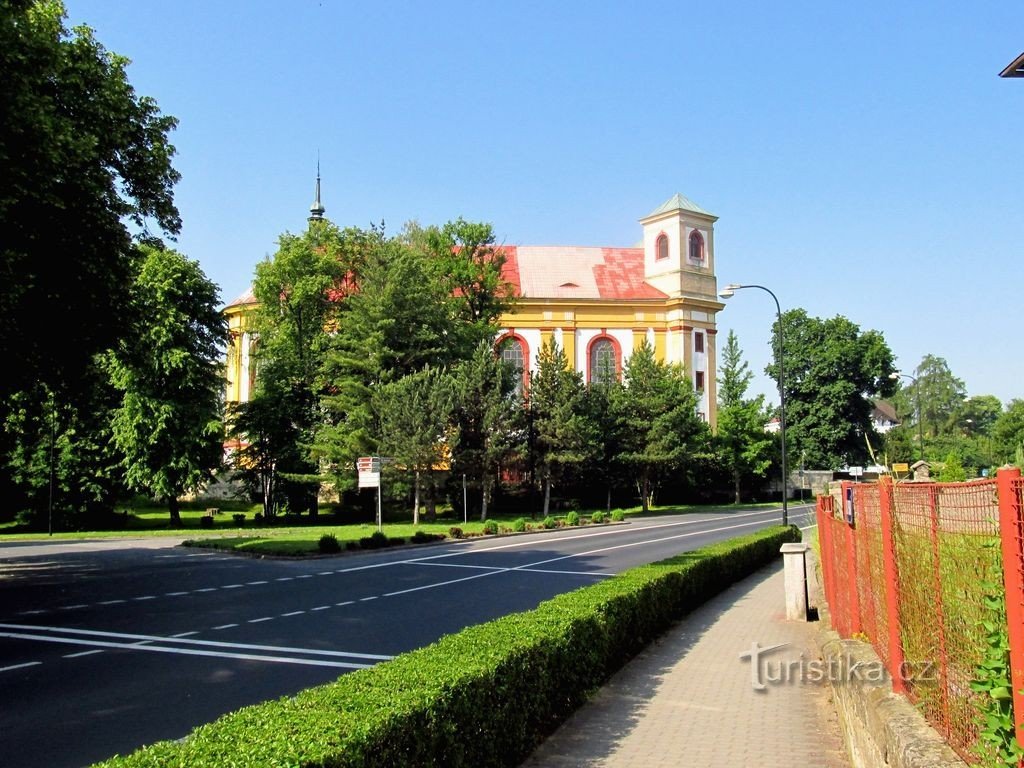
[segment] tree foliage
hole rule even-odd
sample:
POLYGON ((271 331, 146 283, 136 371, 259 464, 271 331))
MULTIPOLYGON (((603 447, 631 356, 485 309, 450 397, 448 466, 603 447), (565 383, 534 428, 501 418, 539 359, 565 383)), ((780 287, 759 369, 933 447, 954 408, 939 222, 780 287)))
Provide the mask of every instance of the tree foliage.
MULTIPOLYGON (((864 464, 868 459, 868 441, 877 442, 871 419, 871 399, 890 396, 896 384, 889 376, 894 370, 892 353, 880 332, 862 330, 843 315, 828 319, 810 317, 804 310, 794 309, 782 314, 785 395, 787 422, 787 446, 793 456, 804 451, 807 464, 835 470, 845 465, 864 464)), ((777 361, 767 366, 766 371, 778 383, 779 374, 777 361)), ((777 321, 773 327, 773 349, 778 347, 779 325, 777 321)))
POLYGON ((754 478, 763 478, 771 466, 774 450, 774 442, 764 428, 770 417, 762 395, 747 399, 746 394, 753 375, 745 362, 735 333, 731 330, 722 353, 718 379, 718 397, 717 441, 721 462, 728 470, 732 478, 734 503, 740 503, 744 483, 754 478))
POLYGON ((87 26, 67 30, 64 5, 57 0, 4 0, 0 5, 0 171, 0 358, 19 363, 9 367, 0 385, 0 396, 43 382, 63 402, 68 402, 93 364, 95 355, 113 347, 128 331, 130 291, 141 260, 125 222, 132 222, 148 239, 150 222, 167 235, 175 235, 181 226, 171 191, 179 176, 170 163, 175 151, 167 139, 177 120, 161 114, 153 98, 138 96, 126 77, 127 58, 107 51, 87 26), (61 327, 61 344, 53 343, 52 323, 61 327))
POLYGON ((485 341, 479 344, 471 358, 455 368, 456 403, 452 439, 452 471, 455 478, 464 474, 480 493, 480 519, 486 520, 489 502, 502 467, 521 456, 525 437, 525 414, 522 402, 515 394, 514 371, 497 356, 489 343, 485 341))
POLYGON ((420 497, 421 486, 426 488, 428 517, 434 517, 436 494, 435 469, 448 459, 448 439, 455 403, 454 381, 444 370, 427 366, 421 371, 407 375, 378 389, 375 395, 374 407, 380 418, 380 454, 392 458, 399 471, 413 474, 414 495, 413 524, 419 523, 420 497))
POLYGON ((122 394, 122 400, 112 419, 113 439, 125 456, 126 482, 133 488, 167 502, 173 523, 179 523, 178 497, 209 479, 220 464, 223 449, 222 370, 220 359, 227 336, 226 322, 219 309, 218 289, 195 263, 173 250, 146 246, 143 267, 133 287, 136 327, 130 336, 122 340, 107 362, 113 384, 122 394))
POLYGON ((926 436, 935 437, 957 431, 956 417, 960 414, 966 394, 966 389, 963 381, 953 375, 945 359, 929 354, 924 357, 915 372, 919 396, 922 422, 926 436))
POLYGON ((653 490, 666 473, 684 468, 687 459, 693 458, 704 449, 708 434, 706 424, 696 415, 697 396, 682 367, 657 361, 647 340, 632 353, 626 364, 624 374, 625 383, 615 407, 620 424, 622 439, 619 460, 632 471, 645 513, 652 502, 653 490))
POLYGON ((569 368, 566 357, 553 338, 549 338, 539 350, 537 370, 531 375, 528 403, 533 430, 536 470, 544 490, 543 516, 548 517, 551 486, 559 482, 572 468, 581 466, 599 450, 597 427, 588 413, 582 374, 569 368))

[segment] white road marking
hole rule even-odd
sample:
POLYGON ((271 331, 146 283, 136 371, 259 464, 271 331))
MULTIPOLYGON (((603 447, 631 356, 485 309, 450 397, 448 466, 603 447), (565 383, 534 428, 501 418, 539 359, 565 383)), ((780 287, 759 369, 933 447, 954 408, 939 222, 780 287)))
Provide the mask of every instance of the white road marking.
POLYGON ((246 622, 252 624, 259 623, 269 621, 274 619, 276 617, 263 617, 255 619, 249 620, 246 622))
POLYGON ((296 611, 290 612, 282 614, 280 615, 283 617, 290 617, 298 615, 305 613, 305 610, 298 610, 296 611))
POLYGON ((195 592, 199 593, 203 593, 215 591, 219 588, 214 587, 210 587, 208 588, 203 588, 195 590, 195 592))
POLYGON ((190 631, 188 632, 184 632, 169 636, 176 639, 183 638, 193 636, 199 634, 198 631, 190 631))
POLYGON ((240 626, 236 623, 230 623, 222 625, 218 626, 212 628, 215 630, 223 630, 237 627, 240 626))
POLYGON ((98 603, 98 605, 105 606, 118 604, 122 604, 127 601, 123 599, 114 599, 112 600, 102 601, 98 603))
MULTIPOLYGON (((283 646, 262 645, 195 639, 181 639, 186 635, 194 635, 198 632, 192 632, 171 636, 160 636, 109 632, 105 631, 45 626, 9 624, 0 624, 0 629, 12 629, 27 632, 39 633, 38 638, 53 638, 57 632, 63 635, 79 635, 88 638, 106 638, 124 641, 134 640, 138 642, 127 644, 120 644, 116 647, 148 649, 156 646, 142 646, 140 643, 167 642, 185 645, 235 650, 250 650, 333 657, 354 658, 379 661, 392 659, 391 655, 370 654, 283 646)), ((14 636, 11 634, 0 632, 0 636, 14 636)))
POLYGON ((284 582, 289 581, 293 579, 293 577, 280 577, 275 579, 275 581, 280 582, 284 582))
POLYGON ((615 574, 603 572, 583 572, 567 570, 546 569, 532 568, 521 568, 523 572, 554 574, 596 577, 610 577, 615 574))
POLYGON ((4 667, 0 667, 0 672, 10 671, 22 668, 34 666, 43 664, 38 661, 34 661, 20 664, 12 665, 4 667))
POLYGON ((103 653, 104 651, 97 649, 63 655, 63 657, 68 659, 103 653))
POLYGON ((332 606, 326 605, 322 606, 320 606, 309 609, 311 613, 312 612, 321 611, 329 609, 332 606))
POLYGON ((189 591, 179 591, 175 592, 171 592, 165 593, 165 596, 171 597, 182 596, 189 594, 189 591))
POLYGON ((311 574, 304 574, 294 577, 297 579, 304 579, 311 578, 314 576, 311 574))
POLYGON ((365 602, 374 600, 378 598, 378 596, 369 596, 360 599, 360 602, 365 602))
POLYGON ((224 589, 234 589, 241 588, 245 585, 241 584, 232 584, 228 585, 225 585, 220 588, 224 589))
POLYGON ((355 603, 355 601, 353 600, 349 600, 347 601, 339 602, 335 604, 335 606, 340 607, 351 605, 355 603))
POLYGON ((336 571, 325 571, 323 572, 319 572, 317 575, 323 576, 334 575, 336 571))
POLYGON ((147 595, 145 596, 141 596, 132 598, 133 601, 146 601, 155 599, 155 596, 151 595, 147 595))
POLYGON ((76 610, 85 608, 89 607, 88 604, 74 604, 76 605, 62 606, 61 605, 60 610, 76 610))
POLYGON ((247 582, 246 584, 250 586, 260 585, 264 585, 268 583, 268 581, 264 580, 256 580, 258 581, 247 582))
POLYGON ((46 610, 40 609, 33 609, 35 610, 22 611, 17 615, 26 616, 37 615, 41 614, 46 613, 46 610))

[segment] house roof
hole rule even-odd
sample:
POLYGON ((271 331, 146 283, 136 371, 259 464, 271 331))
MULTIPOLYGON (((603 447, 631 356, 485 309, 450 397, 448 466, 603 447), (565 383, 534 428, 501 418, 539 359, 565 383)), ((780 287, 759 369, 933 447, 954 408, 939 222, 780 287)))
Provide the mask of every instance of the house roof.
POLYGON ((242 294, 226 305, 226 307, 232 307, 250 304, 256 304, 257 302, 251 284, 250 287, 242 294))
POLYGON ((677 193, 670 198, 644 218, 652 218, 662 214, 681 209, 704 215, 714 217, 714 215, 679 193, 677 193))
POLYGON ((895 423, 899 423, 899 419, 895 408, 891 402, 884 400, 878 400, 873 402, 873 409, 872 416, 877 420, 883 419, 895 423))
POLYGON ((644 281, 644 252, 642 248, 577 247, 565 246, 501 246, 506 259, 502 276, 514 286, 516 296, 524 298, 606 299, 611 300, 664 299, 667 295, 644 281))

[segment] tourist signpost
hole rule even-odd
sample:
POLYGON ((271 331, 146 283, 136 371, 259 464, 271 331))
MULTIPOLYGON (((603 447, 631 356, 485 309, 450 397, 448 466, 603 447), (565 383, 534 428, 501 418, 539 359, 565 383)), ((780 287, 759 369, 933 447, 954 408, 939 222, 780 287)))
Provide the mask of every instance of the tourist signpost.
POLYGON ((381 479, 381 472, 382 458, 378 456, 367 456, 357 458, 358 482, 358 488, 377 488, 377 513, 376 517, 378 532, 382 529, 381 479))

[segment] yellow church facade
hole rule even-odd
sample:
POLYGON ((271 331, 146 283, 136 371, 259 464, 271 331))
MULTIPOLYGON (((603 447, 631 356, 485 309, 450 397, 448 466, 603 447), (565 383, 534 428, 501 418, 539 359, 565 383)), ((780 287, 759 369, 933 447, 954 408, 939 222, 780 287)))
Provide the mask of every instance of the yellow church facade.
MULTIPOLYGON (((505 359, 519 366, 526 376, 536 368, 539 350, 548 339, 553 339, 565 353, 570 365, 589 382, 612 375, 619 377, 632 352, 647 340, 661 361, 682 364, 698 395, 698 411, 714 430, 716 423, 716 314, 725 307, 718 299, 715 272, 714 225, 718 218, 678 193, 639 221, 643 237, 635 247, 500 246, 505 256, 504 277, 514 288, 516 299, 512 310, 501 317, 495 347, 505 359)), ((224 309, 232 335, 227 357, 226 401, 243 402, 250 398, 255 380, 252 352, 255 340, 247 325, 255 300, 250 290, 224 309)))

